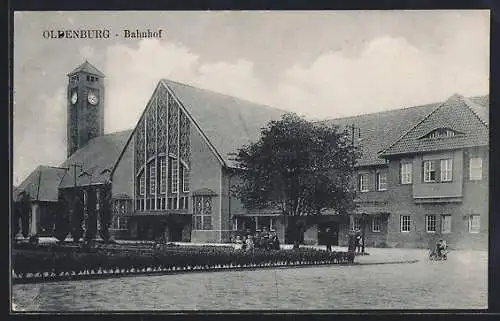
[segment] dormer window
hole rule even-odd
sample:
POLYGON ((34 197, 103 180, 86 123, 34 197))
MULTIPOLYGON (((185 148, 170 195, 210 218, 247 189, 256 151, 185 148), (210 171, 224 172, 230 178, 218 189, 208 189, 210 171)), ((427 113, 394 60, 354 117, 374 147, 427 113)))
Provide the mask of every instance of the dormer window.
POLYGON ((462 134, 462 133, 456 131, 448 128, 438 128, 421 137, 421 139, 424 138, 430 139, 441 138, 451 137, 456 136, 462 134))

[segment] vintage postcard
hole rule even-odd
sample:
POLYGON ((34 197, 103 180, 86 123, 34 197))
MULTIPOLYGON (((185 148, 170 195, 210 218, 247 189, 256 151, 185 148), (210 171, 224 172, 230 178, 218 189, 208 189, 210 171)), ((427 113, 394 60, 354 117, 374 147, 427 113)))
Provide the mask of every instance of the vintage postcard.
POLYGON ((11 312, 148 311, 242 311, 246 310, 279 311, 414 309, 488 309, 489 85, 490 12, 486 10, 409 11, 78 11, 14 12, 13 67, 13 148, 11 206, 11 312))

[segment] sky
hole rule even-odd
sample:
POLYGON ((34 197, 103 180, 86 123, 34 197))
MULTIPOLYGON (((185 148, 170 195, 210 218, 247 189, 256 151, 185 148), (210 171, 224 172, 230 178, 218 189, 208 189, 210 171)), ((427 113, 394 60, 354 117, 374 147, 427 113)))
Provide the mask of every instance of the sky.
POLYGON ((131 12, 14 12, 13 103, 13 184, 17 185, 39 165, 59 166, 66 158, 66 96, 67 74, 86 59, 105 74, 105 133, 133 128, 159 80, 166 78, 294 112, 312 120, 334 118, 401 108, 441 101, 456 93, 468 96, 483 95, 489 93, 489 11, 484 10, 450 11, 285 11, 131 12), (44 39, 42 31, 62 29, 110 29, 112 36, 108 39, 44 39), (127 39, 122 36, 124 29, 163 30, 162 39, 127 39))

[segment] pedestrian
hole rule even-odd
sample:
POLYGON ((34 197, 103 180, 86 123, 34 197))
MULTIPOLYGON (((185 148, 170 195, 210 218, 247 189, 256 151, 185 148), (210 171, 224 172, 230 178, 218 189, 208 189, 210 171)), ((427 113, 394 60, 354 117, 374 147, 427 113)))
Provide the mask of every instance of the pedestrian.
POLYGON ((361 233, 359 229, 357 229, 355 233, 356 243, 356 249, 359 254, 361 252, 362 244, 362 240, 361 233))
POLYGON ((240 235, 237 235, 235 241, 235 249, 239 250, 242 249, 243 244, 243 240, 242 242, 240 235))
POLYGON ((348 239, 348 252, 350 253, 354 253, 356 249, 356 237, 354 231, 352 231, 347 235, 348 239))
POLYGON ((246 242, 246 250, 248 251, 253 250, 254 246, 254 243, 252 239, 252 237, 249 233, 249 235, 247 235, 247 238, 245 244, 246 242))
POLYGON ((436 253, 438 257, 442 257, 442 254, 444 250, 444 247, 443 240, 440 239, 437 243, 436 246, 436 253))
POLYGON ((276 232, 272 232, 272 236, 271 240, 272 244, 272 249, 277 250, 281 249, 280 248, 280 243, 276 232))
POLYGON ((326 228, 326 235, 325 239, 326 243, 326 250, 329 252, 333 251, 332 250, 332 239, 331 232, 330 228, 326 228))

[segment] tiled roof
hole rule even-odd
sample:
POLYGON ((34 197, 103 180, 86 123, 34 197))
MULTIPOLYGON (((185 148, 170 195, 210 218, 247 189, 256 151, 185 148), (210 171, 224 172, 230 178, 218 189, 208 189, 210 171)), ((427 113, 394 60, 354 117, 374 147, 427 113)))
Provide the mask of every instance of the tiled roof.
POLYGON ((482 107, 459 95, 454 95, 441 104, 431 113, 418 122, 399 139, 394 142, 379 155, 383 156, 421 152, 426 152, 487 145, 489 140, 488 124, 482 120, 487 114, 486 107, 482 107), (421 138, 437 128, 448 128, 463 134, 448 137, 428 138, 421 138))
POLYGON ((64 168, 39 165, 17 188, 17 193, 23 190, 27 192, 30 196, 31 200, 54 202, 58 202, 58 187, 66 171, 64 168))
POLYGON ((466 98, 462 97, 463 100, 467 105, 482 122, 487 125, 489 124, 489 107, 488 105, 481 105, 481 101, 477 100, 477 101, 472 100, 474 99, 466 98))
POLYGON ((256 142, 259 138, 261 129, 271 120, 279 120, 285 111, 267 106, 254 103, 226 95, 180 83, 169 80, 161 80, 169 88, 191 115, 211 143, 215 148, 227 166, 234 167, 236 164, 233 159, 235 154, 239 148, 252 142, 256 142))
POLYGON ((468 99, 474 103, 483 107, 488 107, 489 109, 489 95, 484 95, 480 96, 468 97, 468 99))
POLYGON ((97 137, 91 140, 84 146, 72 154, 60 167, 70 168, 62 180, 60 186, 62 188, 75 186, 75 168, 70 165, 74 164, 82 165, 84 174, 78 167, 76 170, 76 184, 81 185, 98 184, 103 183, 109 180, 110 173, 119 155, 132 132, 131 129, 97 137))
MULTIPOLYGON (((346 129, 347 126, 354 126, 360 129, 360 140, 358 140, 358 134, 355 135, 355 140, 360 148, 362 155, 357 164, 358 166, 381 165, 385 163, 384 159, 379 157, 379 153, 387 148, 438 107, 442 103, 433 103, 419 106, 362 115, 321 121, 319 123, 330 125, 338 125, 340 130, 346 129)), ((479 108, 486 106, 486 110, 489 103, 489 95, 472 97, 468 98, 472 104, 479 108)))
POLYGON ((86 60, 80 65, 67 75, 69 76, 79 72, 85 72, 90 74, 95 75, 102 77, 105 77, 105 75, 101 72, 94 66, 91 64, 86 60))
MULTIPOLYGON (((419 121, 437 107, 437 103, 394 110, 356 116, 327 120, 319 122, 328 125, 335 125, 339 127, 339 130, 343 130, 348 126, 354 126, 360 129, 360 141, 358 141, 359 147, 362 155, 357 164, 359 166, 378 165, 385 164, 385 160, 378 157, 378 152, 384 149, 397 139, 413 125, 419 121)), ((355 141, 359 140, 357 132, 355 136, 355 141)))

